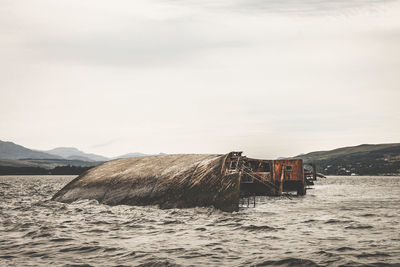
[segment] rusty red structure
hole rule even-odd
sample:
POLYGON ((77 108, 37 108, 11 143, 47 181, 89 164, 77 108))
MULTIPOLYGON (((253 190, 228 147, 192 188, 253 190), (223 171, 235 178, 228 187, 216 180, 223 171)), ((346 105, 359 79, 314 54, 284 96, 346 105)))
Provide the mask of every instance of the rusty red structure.
POLYGON ((282 193, 295 191, 300 196, 306 194, 307 182, 307 178, 305 175, 303 163, 302 159, 269 160, 255 159, 242 156, 242 152, 231 152, 229 158, 231 162, 230 169, 232 171, 237 171, 240 175, 240 191, 242 197, 265 195, 275 196, 282 195, 282 193))

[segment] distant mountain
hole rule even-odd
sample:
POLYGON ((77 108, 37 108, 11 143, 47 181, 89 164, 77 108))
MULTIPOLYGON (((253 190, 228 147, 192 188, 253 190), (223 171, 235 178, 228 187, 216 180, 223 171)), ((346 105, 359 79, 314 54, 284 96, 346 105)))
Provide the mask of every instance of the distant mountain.
POLYGON ((39 159, 62 159, 62 157, 35 150, 29 149, 20 145, 18 145, 12 142, 8 142, 2 141, 0 139, 0 159, 9 159, 13 160, 18 159, 32 158, 39 159))
MULTIPOLYGON (((83 152, 73 147, 60 147, 46 151, 40 151, 29 149, 11 142, 0 141, 0 175, 29 174, 35 175, 38 174, 79 174, 88 169, 111 159, 100 155, 83 152)), ((149 156, 153 155, 136 152, 114 157, 112 159, 123 158, 149 156)), ((165 155, 164 153, 160 153, 157 155, 165 155)))
POLYGON ((77 149, 78 148, 70 147, 59 147, 51 150, 45 151, 46 153, 62 157, 63 158, 71 160, 94 161, 107 161, 110 159, 109 158, 99 155, 94 154, 86 153, 77 149))
POLYGON ((114 159, 123 158, 140 157, 148 156, 161 155, 165 155, 167 154, 160 152, 162 153, 156 154, 146 154, 138 152, 133 152, 135 153, 130 153, 122 155, 115 157, 111 158, 114 159))
MULTIPOLYGON (((165 155, 165 153, 153 154, 147 154, 138 152, 130 153, 110 158, 100 155, 89 153, 84 152, 74 147, 58 147, 50 150, 44 151, 33 150, 11 142, 0 141, 0 159, 18 160, 21 159, 60 159, 72 161, 98 162, 102 162, 120 158, 140 157, 158 155, 165 155)), ((3 160, 2 163, 6 163, 3 160)))
POLYGON ((76 148, 72 147, 59 147, 54 149, 50 150, 44 152, 58 156, 63 157, 61 158, 72 160, 93 161, 108 161, 112 159, 124 158, 139 157, 158 155, 165 155, 165 153, 153 154, 147 154, 139 152, 135 152, 122 155, 110 158, 105 157, 100 155, 92 154, 81 151, 76 148))
POLYGON ((318 171, 326 175, 349 175, 353 174, 362 175, 379 175, 400 174, 400 143, 394 143, 390 144, 365 144, 357 146, 347 147, 340 148, 328 151, 320 151, 303 154, 293 157, 302 159, 307 163, 316 163, 318 171))

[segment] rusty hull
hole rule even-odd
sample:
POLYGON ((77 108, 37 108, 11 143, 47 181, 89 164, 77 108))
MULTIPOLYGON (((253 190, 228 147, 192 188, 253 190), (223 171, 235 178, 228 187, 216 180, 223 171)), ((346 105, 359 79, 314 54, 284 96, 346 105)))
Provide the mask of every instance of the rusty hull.
POLYGON ((279 195, 286 191, 296 191, 301 194, 305 186, 302 160, 265 160, 253 159, 242 156, 240 152, 233 152, 223 155, 202 155, 194 154, 141 157, 115 160, 104 163, 89 170, 73 180, 53 196, 52 200, 64 202, 71 202, 81 199, 95 199, 101 203, 111 205, 123 204, 128 205, 157 205, 161 208, 187 208, 199 206, 213 206, 221 210, 230 212, 239 210, 239 198, 253 195, 279 195))

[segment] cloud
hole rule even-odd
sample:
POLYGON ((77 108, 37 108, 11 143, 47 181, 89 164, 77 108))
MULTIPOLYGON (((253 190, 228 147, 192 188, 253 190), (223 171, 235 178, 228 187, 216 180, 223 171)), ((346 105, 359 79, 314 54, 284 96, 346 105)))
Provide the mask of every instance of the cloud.
POLYGON ((89 148, 102 148, 107 147, 111 145, 120 140, 119 138, 114 138, 116 139, 113 139, 109 141, 105 142, 92 145, 89 146, 89 148))
POLYGON ((150 65, 156 65, 160 67, 173 63, 179 65, 180 62, 190 60, 191 56, 204 52, 208 50, 242 46, 246 42, 227 38, 214 39, 206 35, 204 31, 200 29, 196 30, 197 26, 192 23, 181 21, 164 21, 162 22, 142 22, 140 29, 132 29, 116 30, 116 32, 106 32, 84 36, 74 36, 71 38, 67 36, 61 36, 57 37, 49 35, 40 37, 32 42, 26 44, 40 53, 40 56, 50 61, 60 61, 68 64, 72 63, 85 64, 146 67, 150 65))
POLYGON ((396 0, 389 0, 385 1, 375 0, 354 0, 350 1, 342 0, 329 1, 325 0, 305 0, 301 1, 295 0, 229 0, 210 1, 194 0, 185 1, 181 0, 170 0, 170 2, 181 5, 191 5, 208 9, 221 10, 232 12, 239 12, 244 13, 248 12, 253 13, 276 14, 290 15, 307 16, 314 15, 319 16, 336 15, 345 15, 347 16, 359 14, 366 11, 373 12, 380 12, 385 5, 396 0))
POLYGON ((105 1, 26 1, 2 1, 0 11, 0 76, 0 130, 5 140, 23 140, 25 145, 44 149, 66 145, 84 148, 91 144, 94 152, 108 155, 138 151, 150 153, 209 152, 223 153, 237 148, 260 157, 293 155, 315 149, 360 143, 394 141, 400 135, 398 98, 400 94, 397 80, 400 74, 399 29, 400 6, 398 1, 293 1, 241 1, 176 1, 146 0, 109 2, 105 1))

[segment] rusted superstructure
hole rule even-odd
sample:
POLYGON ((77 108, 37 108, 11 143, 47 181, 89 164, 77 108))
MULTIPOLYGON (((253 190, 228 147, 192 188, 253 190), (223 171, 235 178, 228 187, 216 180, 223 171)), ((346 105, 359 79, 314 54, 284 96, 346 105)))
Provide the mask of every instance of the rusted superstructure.
POLYGON ((276 196, 280 195, 284 192, 296 191, 298 195, 305 195, 307 183, 304 173, 303 161, 300 159, 274 160, 265 160, 248 158, 241 155, 241 152, 229 152, 229 158, 231 162, 230 169, 238 172, 240 177, 240 186, 241 196, 247 197, 257 195, 265 195, 276 196))
POLYGON ((124 204, 131 205, 157 205, 162 208, 185 208, 199 206, 213 206, 224 211, 238 211, 240 199, 264 195, 270 195, 277 196, 290 191, 296 191, 298 195, 305 195, 306 191, 307 179, 303 167, 302 159, 274 160, 265 160, 249 158, 242 156, 242 152, 232 152, 224 155, 198 155, 194 154, 180 155, 169 155, 119 159, 104 163, 89 170, 72 181, 54 195, 52 199, 63 202, 70 202, 80 199, 95 199, 102 203, 112 205, 124 204))

